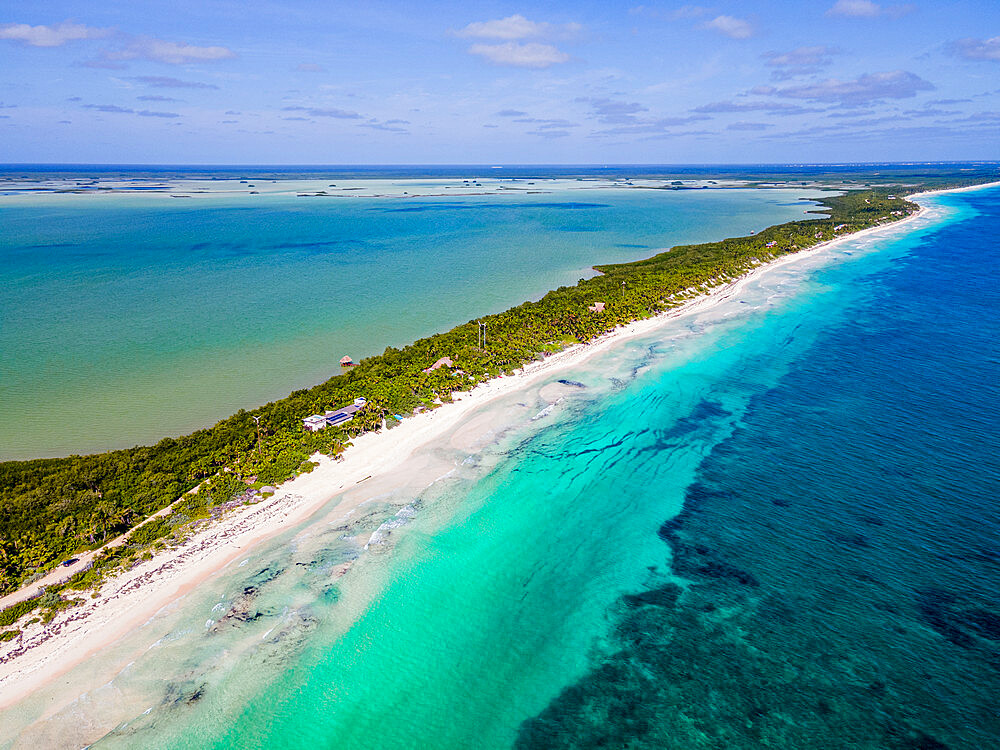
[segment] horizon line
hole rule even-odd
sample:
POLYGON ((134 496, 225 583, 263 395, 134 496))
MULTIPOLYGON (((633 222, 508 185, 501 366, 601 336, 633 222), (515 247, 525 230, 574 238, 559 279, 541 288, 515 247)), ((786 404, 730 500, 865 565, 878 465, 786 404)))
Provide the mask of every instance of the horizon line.
POLYGON ((569 162, 506 163, 498 164, 482 162, 344 163, 254 163, 146 162, 0 162, 0 170, 12 168, 66 167, 176 168, 180 167, 219 168, 311 168, 315 169, 346 168, 408 168, 431 167, 435 168, 468 167, 499 169, 509 168, 544 167, 605 169, 616 167, 702 167, 707 168, 730 167, 763 167, 912 166, 945 165, 965 164, 986 166, 991 165, 1000 165, 1000 160, 971 159, 967 160, 913 160, 891 161, 759 162, 614 162, 601 163, 569 162))

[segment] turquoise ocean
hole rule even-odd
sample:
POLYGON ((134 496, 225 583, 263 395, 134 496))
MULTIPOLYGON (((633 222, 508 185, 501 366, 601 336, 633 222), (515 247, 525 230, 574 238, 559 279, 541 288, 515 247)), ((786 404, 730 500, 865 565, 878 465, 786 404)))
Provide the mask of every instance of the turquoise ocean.
POLYGON ((495 429, 484 446, 445 440, 414 459, 440 463, 443 473, 430 487, 393 487, 347 520, 323 512, 293 531, 262 546, 111 649, 19 707, 20 747, 96 741, 93 747, 222 748, 873 748, 977 750, 1000 746, 1000 517, 995 494, 1000 481, 1000 262, 994 250, 1000 227, 1000 189, 922 198, 929 211, 916 222, 775 268, 748 284, 739 297, 632 341, 488 409, 495 429))
POLYGON ((817 190, 682 190, 611 188, 611 181, 484 181, 485 188, 466 188, 461 180, 175 180, 173 191, 126 180, 123 191, 99 195, 0 189, 0 460, 68 455, 152 443, 212 424, 340 373, 339 359, 358 359, 500 310, 593 274, 591 265, 647 257, 663 247, 744 234, 803 216, 817 190), (335 198, 300 194, 337 183, 345 192, 335 198))

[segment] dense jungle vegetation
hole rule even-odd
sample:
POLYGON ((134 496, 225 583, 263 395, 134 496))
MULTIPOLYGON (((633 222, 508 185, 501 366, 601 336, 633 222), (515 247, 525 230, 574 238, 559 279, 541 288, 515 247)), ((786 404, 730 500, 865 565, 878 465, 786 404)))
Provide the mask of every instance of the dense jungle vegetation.
POLYGON ((755 235, 675 248, 639 262, 595 267, 602 275, 551 291, 542 298, 481 319, 487 326, 487 347, 480 348, 476 319, 399 349, 391 348, 326 381, 250 411, 241 411, 213 426, 180 438, 166 438, 154 445, 90 455, 1 463, 0 473, 0 593, 10 592, 74 555, 98 547, 182 497, 169 515, 143 527, 125 544, 96 557, 94 566, 36 599, 0 613, 1 626, 39 605, 50 612, 66 603, 67 590, 89 588, 110 571, 146 555, 195 521, 253 497, 249 490, 278 483, 313 466, 309 459, 316 451, 336 456, 356 434, 394 425, 393 414, 408 415, 450 400, 452 393, 524 365, 574 343, 587 342, 629 321, 656 315, 771 260, 844 234, 901 218, 919 208, 901 197, 914 189, 878 187, 824 199, 815 217, 771 227, 755 235), (302 417, 348 404, 361 395, 368 403, 348 424, 314 433, 303 430, 302 417), (422 371, 443 356, 452 357, 454 368, 422 371), (602 314, 587 309, 596 301, 606 302, 602 314))

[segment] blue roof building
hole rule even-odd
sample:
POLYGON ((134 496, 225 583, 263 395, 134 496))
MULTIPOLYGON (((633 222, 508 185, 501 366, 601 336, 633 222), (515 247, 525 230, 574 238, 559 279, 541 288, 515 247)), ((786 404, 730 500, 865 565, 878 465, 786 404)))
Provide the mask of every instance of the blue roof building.
POLYGON ((314 431, 330 426, 334 426, 346 423, 352 420, 355 413, 365 406, 367 402, 365 398, 356 398, 354 403, 336 410, 328 411, 321 415, 317 414, 303 419, 303 424, 307 430, 314 431))

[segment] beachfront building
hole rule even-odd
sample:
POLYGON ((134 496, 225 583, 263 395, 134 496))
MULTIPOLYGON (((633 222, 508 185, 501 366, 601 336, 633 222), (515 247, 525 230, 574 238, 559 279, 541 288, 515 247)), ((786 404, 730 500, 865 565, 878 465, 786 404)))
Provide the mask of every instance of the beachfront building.
POLYGON ((588 310, 599 313, 604 311, 605 307, 605 302, 596 302, 588 306, 588 310))
POLYGON ((351 405, 335 410, 325 412, 324 416, 328 425, 334 426, 348 422, 352 420, 355 413, 365 406, 367 402, 365 398, 358 398, 351 405))
POLYGON ((365 406, 367 402, 365 398, 356 398, 353 404, 334 410, 328 411, 323 414, 318 414, 307 417, 302 420, 304 428, 313 432, 326 428, 328 426, 336 426, 351 421, 355 413, 365 406))
POLYGON ((323 429, 327 426, 327 421, 323 415, 312 415, 303 419, 303 425, 307 431, 314 432, 323 429))

